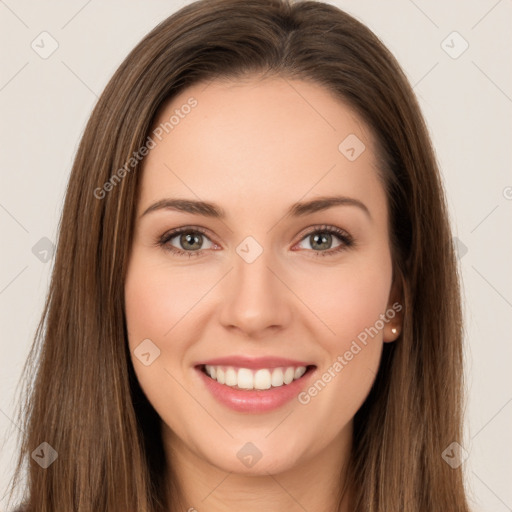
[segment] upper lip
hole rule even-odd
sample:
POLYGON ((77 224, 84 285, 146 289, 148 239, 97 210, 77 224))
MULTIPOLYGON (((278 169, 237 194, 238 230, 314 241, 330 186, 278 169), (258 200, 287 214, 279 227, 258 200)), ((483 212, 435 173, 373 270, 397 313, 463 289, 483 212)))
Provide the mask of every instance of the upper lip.
POLYGON ((291 366, 296 367, 303 366, 305 367, 313 365, 313 363, 284 358, 268 356, 264 357, 231 356, 229 356, 206 360, 196 364, 195 366, 209 365, 214 366, 229 366, 242 368, 255 369, 268 368, 289 367, 291 366))

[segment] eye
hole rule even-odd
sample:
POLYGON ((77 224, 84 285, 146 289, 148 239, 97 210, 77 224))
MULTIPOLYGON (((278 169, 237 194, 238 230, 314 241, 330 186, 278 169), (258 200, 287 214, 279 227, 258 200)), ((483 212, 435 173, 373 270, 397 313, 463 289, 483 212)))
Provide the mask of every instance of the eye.
MULTIPOLYGON (((217 249, 220 247, 213 243, 202 228, 189 226, 175 229, 165 233, 157 240, 157 244, 166 250, 178 256, 183 256, 192 257, 204 255, 204 250, 209 249, 217 249)), ((334 226, 323 225, 315 227, 302 238, 298 245, 305 242, 310 247, 301 247, 313 252, 315 256, 324 256, 333 255, 355 245, 355 243, 351 235, 345 231, 334 226)))
POLYGON ((315 253, 315 256, 324 256, 336 254, 350 247, 354 246, 355 242, 350 234, 343 230, 334 226, 319 226, 305 235, 302 239, 300 243, 306 242, 309 246, 304 248, 311 250, 315 253), (336 242, 336 238, 338 242, 336 246, 332 244, 336 242))
POLYGON ((205 231, 200 228, 184 227, 186 228, 179 228, 166 233, 158 240, 158 244, 169 251, 180 256, 187 256, 189 257, 202 255, 202 250, 218 247, 206 236, 205 231), (206 246, 203 245, 207 242, 206 246))

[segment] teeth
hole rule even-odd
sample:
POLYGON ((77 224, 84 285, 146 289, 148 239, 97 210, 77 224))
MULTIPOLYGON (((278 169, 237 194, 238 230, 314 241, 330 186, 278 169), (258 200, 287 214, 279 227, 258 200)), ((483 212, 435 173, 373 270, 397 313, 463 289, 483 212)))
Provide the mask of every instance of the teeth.
POLYGON ((299 378, 303 376, 306 371, 306 368, 304 367, 298 367, 295 369, 294 376, 294 380, 298 379, 299 378))
POLYGON ((240 389, 250 390, 254 389, 259 390, 264 390, 289 384, 294 380, 301 378, 307 370, 305 366, 253 370, 245 368, 224 367, 218 366, 205 365, 205 371, 210 377, 220 383, 232 387, 237 387, 240 389))
POLYGON ((296 370, 292 367, 288 367, 284 373, 284 384, 288 384, 292 382, 294 377, 295 371, 296 370))
MULTIPOLYGON (((249 369, 239 368, 237 376, 237 383, 240 388, 249 390, 254 388, 254 380, 253 373, 249 369)), ((213 366, 212 368, 213 372, 215 369, 213 366)), ((214 373, 210 375, 213 377, 214 373)))
POLYGON ((284 378, 282 369, 278 369, 281 371, 276 371, 275 369, 272 373, 271 380, 271 385, 274 387, 279 387, 283 385, 284 383, 284 378))
POLYGON ((269 389, 271 386, 271 374, 270 370, 266 369, 261 369, 256 371, 254 375, 254 388, 261 390, 269 389))
POLYGON ((225 384, 228 386, 236 386, 237 384, 237 373, 234 369, 230 367, 226 370, 225 375, 225 384))

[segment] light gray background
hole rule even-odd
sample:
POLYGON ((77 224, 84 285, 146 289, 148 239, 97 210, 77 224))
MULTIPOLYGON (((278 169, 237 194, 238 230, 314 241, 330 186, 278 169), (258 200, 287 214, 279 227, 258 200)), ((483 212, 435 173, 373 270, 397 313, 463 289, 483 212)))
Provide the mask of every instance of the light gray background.
MULTIPOLYGON (((458 241, 465 300, 468 389, 466 439, 463 444, 470 456, 464 464, 475 510, 503 512, 512 510, 511 466, 512 389, 511 380, 512 257, 512 176, 510 171, 512 131, 512 57, 512 0, 430 1, 423 0, 343 1, 331 2, 359 18, 375 32, 398 58, 417 93, 437 152, 447 192, 453 230, 458 241), (470 46, 457 58, 451 58, 463 48, 463 41, 449 34, 456 30, 470 46)), ((1 355, 0 360, 0 498, 4 495, 13 465, 18 427, 13 422, 15 388, 43 306, 52 263, 51 254, 45 253, 44 236, 54 242, 65 188, 77 145, 92 107, 115 69, 138 41, 158 23, 187 2, 119 0, 104 2, 89 0, 58 1, 0 0, 0 29, 2 60, 0 80, 1 130, 1 152, 0 222, 2 246, 0 272, 1 355), (50 36, 38 36, 45 30, 59 43, 56 51, 44 60, 30 44, 50 49, 50 36)), ((5 500, 0 499, 0 510, 4 510, 5 500)))

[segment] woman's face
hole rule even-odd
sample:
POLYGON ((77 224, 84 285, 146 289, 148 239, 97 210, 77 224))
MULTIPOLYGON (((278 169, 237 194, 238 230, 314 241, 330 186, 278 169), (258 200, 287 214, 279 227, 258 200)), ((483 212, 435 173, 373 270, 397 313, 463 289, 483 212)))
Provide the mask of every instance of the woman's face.
POLYGON ((378 178, 372 135, 355 113, 318 84, 274 78, 259 80, 255 77, 245 81, 203 83, 186 89, 160 112, 145 157, 132 251, 125 286, 126 312, 130 349, 134 368, 143 391, 163 421, 165 445, 227 471, 252 474, 277 473, 322 456, 328 457, 350 443, 352 420, 368 394, 377 373, 383 344, 396 338, 391 329, 399 326, 399 298, 393 285, 385 189, 378 178))

